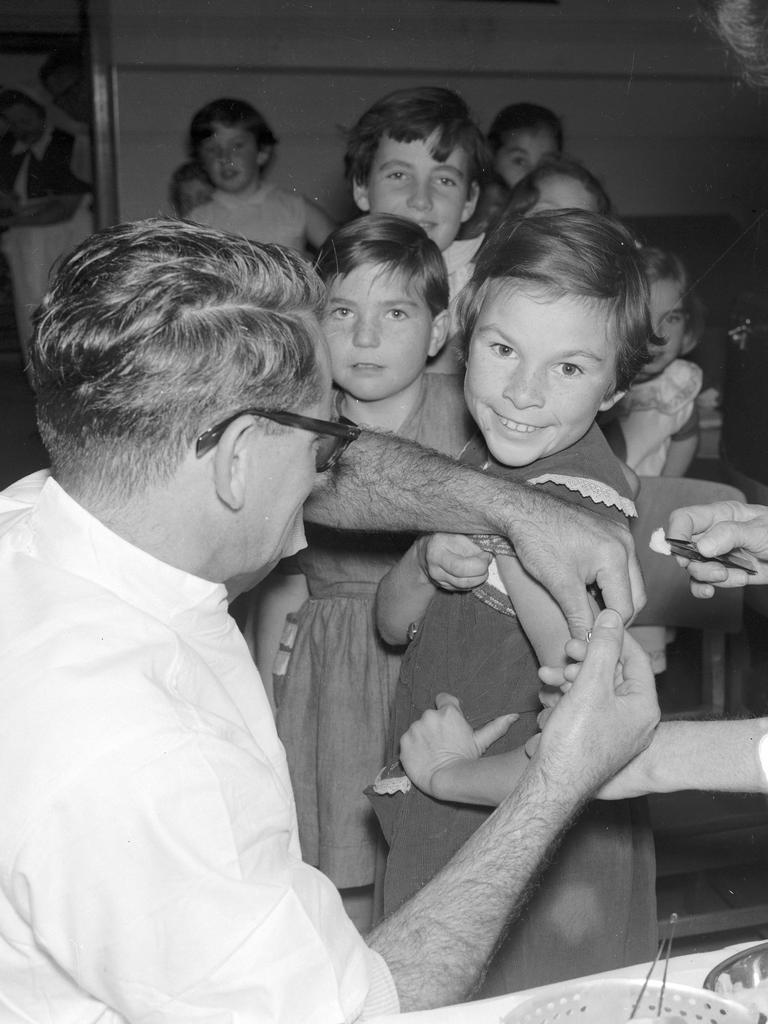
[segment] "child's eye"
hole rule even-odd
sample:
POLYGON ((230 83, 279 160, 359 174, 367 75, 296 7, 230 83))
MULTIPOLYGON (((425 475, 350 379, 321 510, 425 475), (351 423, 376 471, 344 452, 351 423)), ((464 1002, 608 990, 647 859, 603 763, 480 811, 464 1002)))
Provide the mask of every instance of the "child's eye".
POLYGON ((572 363, 561 363, 561 369, 564 376, 569 377, 575 377, 580 375, 584 372, 580 367, 572 363))
POLYGON ((403 180, 405 176, 405 172, 398 170, 388 172, 387 177, 390 179, 397 181, 403 180))
POLYGON ((407 319, 407 313, 403 310, 399 308, 394 308, 389 310, 387 315, 391 318, 397 321, 403 320, 407 319))
POLYGON ((440 185, 444 187, 456 187, 457 183, 455 179, 451 177, 447 176, 441 176, 438 180, 440 185))
POLYGON ((339 306, 326 309, 324 316, 327 319, 332 319, 345 320, 352 316, 352 310, 347 307, 339 306))
POLYGON ((515 352, 512 347, 500 342, 494 342, 490 347, 495 354, 503 358, 507 358, 515 352))

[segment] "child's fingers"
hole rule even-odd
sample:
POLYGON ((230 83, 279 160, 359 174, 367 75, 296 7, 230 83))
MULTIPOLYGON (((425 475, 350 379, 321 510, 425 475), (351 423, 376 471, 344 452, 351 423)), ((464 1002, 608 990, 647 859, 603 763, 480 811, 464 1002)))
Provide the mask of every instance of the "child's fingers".
POLYGON ((492 744, 505 735, 512 723, 519 718, 519 714, 507 714, 498 717, 475 731, 474 737, 480 753, 483 754, 492 744))
POLYGON ((547 686, 552 687, 558 687, 565 681, 564 670, 562 666, 541 666, 538 670, 538 677, 541 682, 547 686))
POLYGON ((435 706, 438 711, 442 708, 452 707, 461 712, 461 702, 458 697, 454 697, 452 693, 439 693, 435 698, 435 706))
POLYGON ((438 538, 438 543, 442 546, 462 556, 486 556, 490 559, 491 555, 483 550, 476 542, 466 535, 460 534, 436 534, 435 537, 438 538))
POLYGON ((481 583, 487 575, 490 558, 483 552, 477 556, 458 556, 453 553, 443 551, 438 553, 429 553, 427 559, 427 571, 431 578, 447 577, 456 579, 465 578, 480 578, 481 583))
MULTIPOLYGON (((512 723, 519 718, 519 714, 509 713, 496 718, 474 731, 474 739, 480 754, 484 753, 490 745, 503 736, 508 730, 512 723)), ((453 708, 463 715, 459 699, 453 695, 442 692, 436 695, 435 706, 438 711, 449 708, 453 708)))
POLYGON ((572 663, 565 666, 541 666, 538 671, 538 676, 541 682, 549 686, 559 686, 565 691, 577 677, 580 663, 572 663))
POLYGON ((571 660, 580 662, 585 659, 588 648, 588 644, 586 640, 582 639, 570 638, 565 645, 565 653, 571 660))
POLYGON ((561 684, 554 684, 541 687, 538 694, 539 700, 543 707, 552 707, 561 699, 563 692, 561 688, 561 684))
POLYGON ((473 589, 484 583, 487 577, 486 572, 478 575, 462 576, 456 576, 442 572, 429 575, 435 584, 442 589, 450 591, 465 591, 473 589))

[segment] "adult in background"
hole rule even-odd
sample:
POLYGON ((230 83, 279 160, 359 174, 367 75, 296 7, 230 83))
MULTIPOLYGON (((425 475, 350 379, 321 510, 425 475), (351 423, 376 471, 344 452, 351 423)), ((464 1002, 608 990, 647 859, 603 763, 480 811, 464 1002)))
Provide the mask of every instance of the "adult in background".
POLYGON ((54 261, 87 236, 93 228, 90 207, 90 186, 75 176, 71 168, 75 142, 74 136, 50 125, 44 103, 24 89, 5 89, 0 94, 0 116, 10 128, 0 140, 0 230, 4 229, 0 241, 11 272, 17 330, 25 367, 32 330, 32 314, 46 292, 49 271, 54 261))
POLYGON ((70 170, 82 181, 93 182, 91 143, 92 100, 89 68, 87 57, 80 46, 71 46, 63 49, 56 49, 50 53, 38 70, 38 78, 49 99, 48 111, 52 125, 74 136, 75 140, 70 170))
POLYGON ((302 506, 321 475, 312 513, 353 525, 500 530, 510 534, 527 567, 555 589, 577 627, 587 608, 584 584, 599 570, 607 603, 631 611, 639 586, 624 534, 524 487, 485 478, 400 439, 332 421, 328 358, 317 318, 324 297, 318 280, 298 255, 175 220, 114 227, 92 237, 61 264, 41 309, 32 350, 41 431, 53 469, 20 482, 0 496, 0 797, 4 818, 0 865, 0 1012, 4 1020, 102 1021, 341 1021, 458 1001, 470 994, 508 918, 520 909, 535 873, 563 829, 597 786, 647 743, 659 715, 651 678, 631 646, 621 654, 619 614, 606 610, 597 621, 583 673, 554 712, 520 785, 443 872, 364 940, 346 917, 333 884, 301 860, 287 766, 258 674, 227 609, 227 600, 303 544, 302 506))

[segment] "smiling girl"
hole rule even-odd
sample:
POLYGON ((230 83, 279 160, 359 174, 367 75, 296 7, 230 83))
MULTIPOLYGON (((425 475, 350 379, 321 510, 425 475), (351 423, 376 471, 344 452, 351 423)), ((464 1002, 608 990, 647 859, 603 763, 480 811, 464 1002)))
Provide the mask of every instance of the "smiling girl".
MULTIPOLYGON (((466 348, 465 399, 481 434, 466 447, 462 460, 494 474, 526 482, 618 522, 635 513, 624 473, 595 424, 596 414, 617 402, 645 360, 650 330, 647 287, 631 236, 614 222, 592 213, 570 211, 541 214, 500 224, 478 253, 473 277, 458 300, 457 323, 466 348)), ((411 641, 403 660, 390 733, 390 760, 397 758, 400 737, 445 691, 456 696, 473 729, 503 715, 518 716, 480 760, 445 766, 414 786, 390 773, 376 788, 372 798, 390 843, 384 887, 384 913, 392 911, 433 876, 489 814, 503 781, 505 795, 527 762, 524 745, 535 733, 540 709, 538 665, 563 665, 568 626, 551 596, 526 573, 507 544, 497 539, 436 535, 421 537, 380 583, 377 599, 378 626, 389 643, 411 641)), ((636 809, 626 803, 593 806, 567 837, 522 920, 515 924, 491 964, 483 996, 516 990, 648 959, 655 948, 654 864, 650 833, 636 826, 636 809)))

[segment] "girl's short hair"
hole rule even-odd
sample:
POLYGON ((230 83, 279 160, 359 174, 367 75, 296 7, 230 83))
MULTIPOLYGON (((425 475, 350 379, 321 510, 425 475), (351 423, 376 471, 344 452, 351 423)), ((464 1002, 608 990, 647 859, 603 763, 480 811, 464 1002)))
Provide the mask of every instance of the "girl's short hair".
POLYGON ((228 127, 240 127, 252 133, 259 149, 273 147, 278 141, 264 117, 250 104, 242 100, 230 98, 220 98, 209 103, 195 113, 190 124, 188 145, 189 153, 193 160, 199 160, 201 144, 213 135, 217 125, 224 125, 228 127))
POLYGON ((418 225, 398 217, 385 214, 370 214, 349 222, 330 235, 321 248, 315 263, 315 269, 326 285, 336 278, 348 274, 363 265, 374 265, 381 268, 382 272, 401 274, 405 280, 425 301, 433 317, 447 308, 449 301, 449 286, 446 268, 439 248, 418 225))
POLYGON ((648 341, 652 334, 649 312, 649 288, 634 239, 624 226, 611 218, 579 210, 539 212, 527 218, 505 217, 485 240, 475 258, 472 277, 460 294, 455 313, 455 325, 466 352, 483 303, 492 285, 500 281, 525 291, 541 291, 555 299, 570 296, 594 301, 595 307, 605 307, 607 326, 617 344, 616 388, 624 392, 649 358, 648 341))
POLYGON ((639 251, 640 260, 649 284, 663 280, 671 280, 679 285, 681 292, 681 306, 686 319, 686 332, 690 339, 687 351, 695 347, 704 331, 705 311, 702 301, 691 287, 688 273, 682 259, 674 252, 650 246, 643 246, 639 251))
POLYGON ((612 211, 610 198, 597 178, 582 164, 575 160, 561 156, 547 156, 512 188, 509 202, 505 213, 523 215, 536 205, 540 197, 540 185, 547 179, 563 177, 572 179, 580 183, 594 200, 597 214, 611 215, 612 211))
POLYGON ((510 105, 505 107, 497 113, 489 129, 487 137, 488 143, 494 155, 504 145, 505 137, 509 132, 526 131, 534 132, 546 130, 552 134, 558 153, 563 149, 563 130, 560 118, 548 108, 535 104, 525 102, 510 105))
POLYGON ((472 182, 482 180, 490 163, 488 149, 483 134, 462 97, 451 90, 439 87, 422 87, 395 91, 381 98, 367 110, 347 133, 347 146, 344 160, 346 177, 352 183, 367 184, 373 161, 381 139, 387 136, 399 142, 425 141, 435 136, 436 140, 432 154, 437 161, 445 161, 454 149, 462 149, 467 156, 469 167, 468 187, 472 182))

